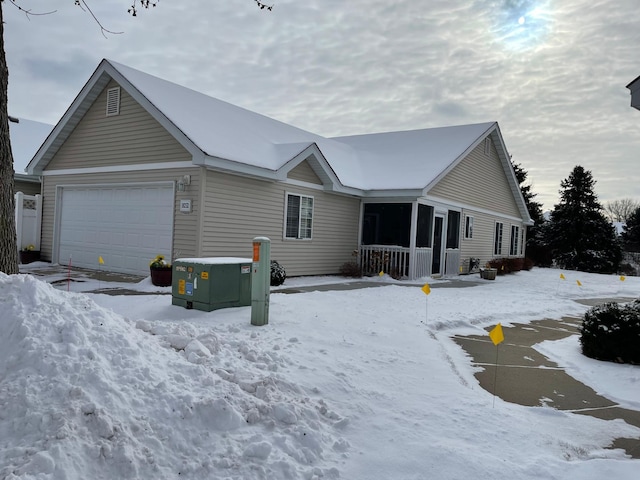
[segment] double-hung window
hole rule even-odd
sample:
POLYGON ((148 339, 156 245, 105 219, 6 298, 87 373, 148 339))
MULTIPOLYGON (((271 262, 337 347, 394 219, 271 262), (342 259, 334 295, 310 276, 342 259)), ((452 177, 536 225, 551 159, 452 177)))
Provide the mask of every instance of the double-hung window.
POLYGON ((286 206, 285 217, 286 221, 285 230, 285 237, 292 239, 312 239, 313 197, 287 193, 286 198, 286 206))
POLYGON ((494 248, 494 255, 501 255, 502 253, 503 230, 503 223, 497 221, 495 225, 494 248))
POLYGON ((509 254, 513 256, 514 255, 518 255, 520 252, 519 231, 519 227, 515 225, 511 225, 511 235, 510 250, 509 254))

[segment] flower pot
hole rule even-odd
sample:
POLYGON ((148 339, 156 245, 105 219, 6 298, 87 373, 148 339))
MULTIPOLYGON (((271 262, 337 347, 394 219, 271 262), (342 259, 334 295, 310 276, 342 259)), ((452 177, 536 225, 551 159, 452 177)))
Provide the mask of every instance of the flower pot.
POLYGON ((19 252, 20 256, 20 263, 23 264, 28 264, 40 260, 40 251, 32 250, 24 250, 19 252))
POLYGON ((151 280, 153 285, 163 287, 172 286, 172 271, 171 267, 150 267, 151 280))
POLYGON ((497 273, 497 269, 495 268, 484 268, 486 269, 481 269, 480 274, 481 272, 481 278, 489 280, 495 280, 497 273))

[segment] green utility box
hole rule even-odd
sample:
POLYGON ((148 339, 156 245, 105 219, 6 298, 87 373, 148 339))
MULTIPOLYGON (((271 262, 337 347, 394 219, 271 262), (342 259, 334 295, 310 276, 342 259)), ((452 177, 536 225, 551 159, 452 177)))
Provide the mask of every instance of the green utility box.
POLYGON ((219 309, 225 308, 251 305, 251 278, 252 260, 245 258, 212 257, 210 258, 187 258, 174 261, 173 266, 172 289, 172 304, 190 309, 195 309, 208 312, 219 309))

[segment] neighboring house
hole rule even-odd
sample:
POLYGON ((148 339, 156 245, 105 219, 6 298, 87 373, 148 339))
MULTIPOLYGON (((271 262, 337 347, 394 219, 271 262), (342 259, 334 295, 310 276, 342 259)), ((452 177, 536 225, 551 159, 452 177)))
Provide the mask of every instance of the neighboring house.
POLYGON ((640 110, 640 76, 634 80, 626 86, 630 91, 631 97, 631 106, 635 108, 640 110))
POLYGON ((26 173, 26 168, 29 162, 54 126, 38 122, 19 118, 10 117, 9 126, 13 160, 14 160, 14 191, 30 195, 40 194, 41 184, 39 175, 30 175, 26 173))
POLYGON ((29 164, 28 173, 42 175, 44 194, 41 249, 43 258, 59 263, 95 268, 101 256, 106 270, 147 274, 149 261, 160 253, 170 258, 212 256, 250 257, 253 237, 264 236, 271 238, 271 258, 280 261, 289 276, 337 273, 343 263, 354 260, 352 252, 357 251, 365 266, 372 266, 376 258, 384 258, 383 270, 410 278, 443 274, 456 274, 467 269, 470 257, 485 262, 494 257, 523 256, 526 225, 532 225, 497 123, 481 124, 336 138, 325 138, 104 59, 29 164))

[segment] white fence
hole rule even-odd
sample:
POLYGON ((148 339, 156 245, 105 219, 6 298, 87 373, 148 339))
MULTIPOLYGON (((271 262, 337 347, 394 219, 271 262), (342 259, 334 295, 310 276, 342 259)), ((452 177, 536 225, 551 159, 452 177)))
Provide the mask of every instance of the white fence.
POLYGON ((29 245, 33 245, 35 250, 40 251, 42 207, 42 196, 38 195, 32 196, 26 195, 18 191, 15 195, 15 214, 17 241, 17 246, 18 250, 23 249, 29 245))

